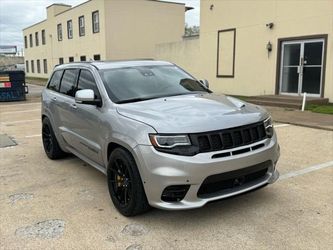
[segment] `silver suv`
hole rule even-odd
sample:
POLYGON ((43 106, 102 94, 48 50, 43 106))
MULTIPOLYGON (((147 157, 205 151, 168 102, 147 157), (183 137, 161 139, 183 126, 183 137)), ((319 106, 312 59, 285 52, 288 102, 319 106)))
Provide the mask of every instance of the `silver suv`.
POLYGON ((276 136, 268 113, 261 107, 244 102, 232 97, 214 94, 209 90, 207 81, 199 81, 174 64, 161 61, 142 60, 138 61, 98 62, 73 63, 56 66, 42 94, 42 135, 45 152, 50 159, 56 159, 72 153, 107 175, 107 180, 111 198, 116 208, 125 216, 131 216, 147 211, 151 206, 168 210, 189 209, 200 207, 208 202, 236 195, 265 186, 276 181, 279 175, 275 167, 280 154, 276 136))

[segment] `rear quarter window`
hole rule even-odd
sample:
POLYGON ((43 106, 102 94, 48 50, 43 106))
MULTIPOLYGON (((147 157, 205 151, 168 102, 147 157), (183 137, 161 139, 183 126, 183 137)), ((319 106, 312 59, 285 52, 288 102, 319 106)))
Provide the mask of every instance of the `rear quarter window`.
POLYGON ((49 83, 47 88, 51 90, 57 91, 58 93, 59 89, 60 83, 63 73, 63 70, 57 70, 59 71, 55 71, 52 76, 49 83))

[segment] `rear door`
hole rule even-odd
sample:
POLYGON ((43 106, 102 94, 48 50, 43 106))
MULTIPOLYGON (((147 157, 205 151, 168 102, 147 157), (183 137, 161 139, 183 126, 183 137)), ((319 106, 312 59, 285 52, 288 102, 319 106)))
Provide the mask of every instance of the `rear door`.
POLYGON ((53 74, 47 86, 47 89, 45 99, 43 96, 43 102, 45 106, 45 107, 51 115, 50 114, 50 118, 56 134, 59 134, 59 127, 61 123, 60 122, 60 117, 57 102, 57 98, 60 96, 59 91, 61 79, 63 74, 63 70, 58 70, 53 73, 53 74))
POLYGON ((79 69, 65 69, 61 80, 59 93, 56 98, 57 109, 59 125, 59 129, 62 136, 68 145, 75 147, 77 138, 74 131, 72 119, 76 114, 76 106, 74 98, 77 86, 77 81, 79 69))

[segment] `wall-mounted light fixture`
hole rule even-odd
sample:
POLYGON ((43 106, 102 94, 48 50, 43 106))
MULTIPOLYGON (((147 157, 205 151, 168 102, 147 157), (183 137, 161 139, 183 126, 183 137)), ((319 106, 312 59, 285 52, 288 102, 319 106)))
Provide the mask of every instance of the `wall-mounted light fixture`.
POLYGON ((269 41, 266 46, 266 47, 268 54, 268 58, 269 56, 269 55, 272 50, 272 43, 269 41))
POLYGON ((266 25, 267 28, 272 29, 273 29, 274 25, 274 23, 272 22, 268 23, 266 25))
POLYGON ((272 45, 270 41, 269 41, 266 46, 267 51, 270 52, 272 51, 272 45))
POLYGON ((211 4, 210 7, 211 12, 214 8, 214 4, 211 4))

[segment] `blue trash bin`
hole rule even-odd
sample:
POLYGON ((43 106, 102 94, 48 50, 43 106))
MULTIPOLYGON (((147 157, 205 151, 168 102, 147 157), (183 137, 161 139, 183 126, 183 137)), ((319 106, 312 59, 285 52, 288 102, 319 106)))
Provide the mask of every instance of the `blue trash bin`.
POLYGON ((25 72, 23 71, 0 71, 0 102, 17 101, 22 101, 26 100, 26 93, 28 93, 28 86, 26 86, 25 79, 25 72))

